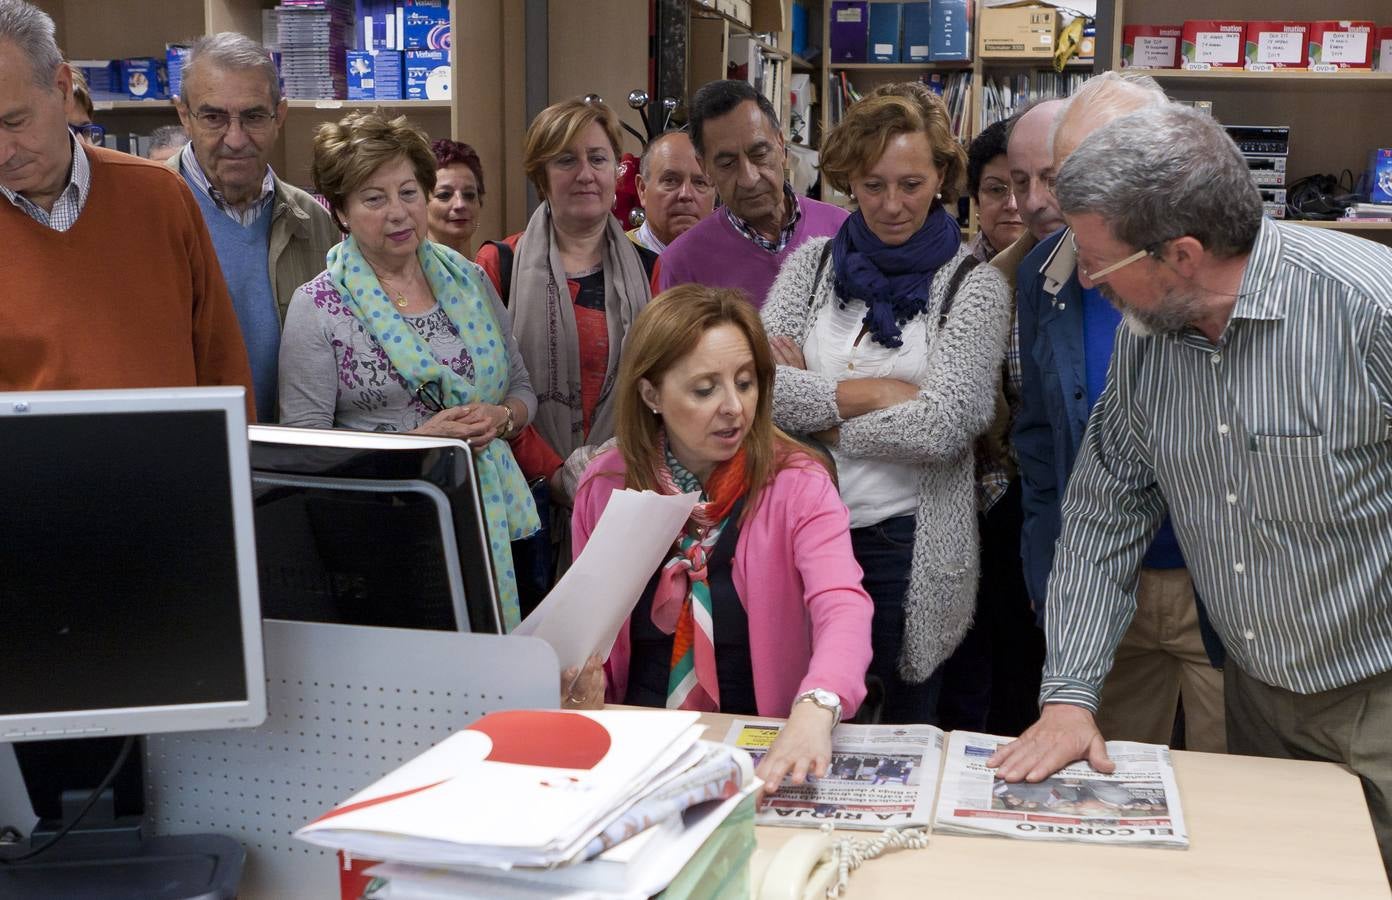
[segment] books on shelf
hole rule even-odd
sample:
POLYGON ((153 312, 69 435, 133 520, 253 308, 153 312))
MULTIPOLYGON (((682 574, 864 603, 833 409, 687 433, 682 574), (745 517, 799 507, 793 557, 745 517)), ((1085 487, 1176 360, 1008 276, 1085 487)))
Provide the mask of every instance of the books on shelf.
POLYGON ((1091 75, 1087 72, 1054 72, 1050 69, 984 78, 982 84, 981 113, 980 130, 1010 117, 1030 103, 1041 99, 1066 97, 1076 92, 1091 75))

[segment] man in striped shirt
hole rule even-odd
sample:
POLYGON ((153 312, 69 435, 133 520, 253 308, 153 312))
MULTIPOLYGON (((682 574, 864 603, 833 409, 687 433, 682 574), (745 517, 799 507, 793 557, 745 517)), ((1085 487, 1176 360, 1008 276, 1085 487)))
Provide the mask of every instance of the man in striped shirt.
POLYGON ((1050 582, 1041 721, 989 761, 1006 781, 1040 780, 1075 758, 1104 771, 1112 768, 1093 718, 1102 681, 1133 612, 1136 577, 1146 548, 1168 511, 1193 576, 1228 653, 1225 680, 1230 752, 1336 761, 1362 778, 1385 863, 1392 868, 1392 564, 1392 249, 1339 233, 1266 220, 1244 161, 1216 121, 1190 108, 1163 106, 1128 115, 1092 135, 1072 154, 1058 175, 1057 194, 1074 236, 1083 284, 1096 283, 1121 310, 1129 329, 1119 334, 1105 388, 1090 421, 1063 504, 1063 525, 1050 582))

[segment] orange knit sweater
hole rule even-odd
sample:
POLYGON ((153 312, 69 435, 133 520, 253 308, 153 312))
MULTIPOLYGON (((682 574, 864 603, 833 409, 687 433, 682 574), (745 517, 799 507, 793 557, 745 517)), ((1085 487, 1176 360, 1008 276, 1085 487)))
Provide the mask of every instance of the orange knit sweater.
POLYGON ((237 321, 201 212, 181 178, 162 166, 121 153, 83 145, 92 167, 90 194, 73 228, 61 233, 45 227, 8 202, 0 202, 0 390, 46 390, 215 385, 240 385, 247 389, 248 410, 255 422, 250 368, 237 321))

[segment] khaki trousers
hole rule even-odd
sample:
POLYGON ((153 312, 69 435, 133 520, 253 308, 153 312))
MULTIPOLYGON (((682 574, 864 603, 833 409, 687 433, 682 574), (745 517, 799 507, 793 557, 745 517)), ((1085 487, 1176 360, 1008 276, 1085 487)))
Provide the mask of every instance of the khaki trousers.
POLYGON ((1170 744, 1179 698, 1183 698, 1186 749, 1207 752, 1226 752, 1227 744, 1224 722, 1223 677, 1211 664, 1201 639, 1192 582, 1186 569, 1142 569, 1138 580, 1136 613, 1116 652, 1114 663, 1103 685, 1097 723, 1105 739, 1170 744))
POLYGON ((1225 667, 1228 743, 1231 753, 1279 758, 1339 762, 1360 776, 1386 871, 1392 880, 1392 671, 1347 686, 1312 694, 1301 694, 1268 685, 1245 673, 1230 659, 1225 667))

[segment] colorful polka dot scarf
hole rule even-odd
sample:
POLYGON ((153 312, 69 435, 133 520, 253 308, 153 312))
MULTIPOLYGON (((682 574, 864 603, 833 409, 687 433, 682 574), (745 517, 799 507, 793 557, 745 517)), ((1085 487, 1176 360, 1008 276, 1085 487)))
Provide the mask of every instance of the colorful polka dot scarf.
MULTIPOLYGON (((417 256, 436 299, 463 339, 475 363, 474 381, 442 364, 388 298, 351 235, 327 253, 327 268, 351 312, 384 350, 396 373, 413 393, 425 383, 438 383, 445 407, 474 403, 502 404, 509 385, 507 338, 479 281, 485 276, 477 267, 447 247, 423 240, 417 256)), ((506 441, 495 439, 474 457, 491 548, 495 580, 503 612, 503 629, 508 632, 520 622, 520 608, 510 543, 537 532, 540 523, 530 491, 506 441)))

